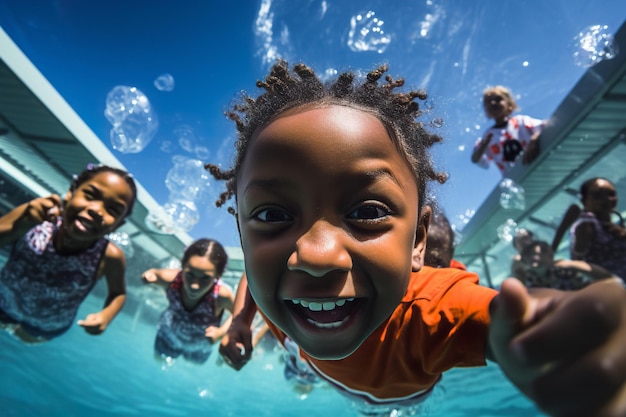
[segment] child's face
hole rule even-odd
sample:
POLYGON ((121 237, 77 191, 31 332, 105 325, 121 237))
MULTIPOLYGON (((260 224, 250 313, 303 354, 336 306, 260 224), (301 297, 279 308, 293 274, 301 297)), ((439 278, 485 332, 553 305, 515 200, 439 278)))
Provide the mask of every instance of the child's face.
POLYGON ((617 205, 617 195, 615 187, 608 181, 603 179, 598 179, 589 190, 587 197, 584 202, 586 209, 596 213, 601 212, 610 212, 614 210, 617 205))
POLYGON ((192 299, 198 299, 204 296, 210 288, 212 288, 218 278, 215 266, 206 256, 191 256, 183 268, 183 283, 186 294, 192 299))
POLYGON ((500 94, 496 92, 490 92, 485 94, 483 100, 484 107, 487 117, 491 118, 495 120, 500 120, 510 115, 514 110, 511 104, 504 95, 500 94))
POLYGON ((554 260, 553 251, 546 248, 543 248, 539 245, 533 245, 525 249, 522 255, 522 261, 532 268, 539 271, 545 271, 553 265, 554 260))
POLYGON ((413 251, 423 252, 425 230, 418 218, 418 197, 416 180, 408 164, 396 149, 394 142, 381 122, 369 113, 343 106, 334 105, 329 107, 303 107, 289 110, 255 132, 237 177, 238 222, 250 291, 260 310, 309 354, 321 359, 339 359, 351 354, 396 308, 405 292, 411 271, 421 268, 423 260, 421 255, 412 260, 413 251))
POLYGON ((68 236, 78 241, 83 241, 87 242, 95 240, 113 231, 122 224, 133 196, 132 190, 125 180, 117 174, 109 172, 100 172, 89 180, 79 185, 76 190, 67 193, 63 214, 63 227, 68 236))

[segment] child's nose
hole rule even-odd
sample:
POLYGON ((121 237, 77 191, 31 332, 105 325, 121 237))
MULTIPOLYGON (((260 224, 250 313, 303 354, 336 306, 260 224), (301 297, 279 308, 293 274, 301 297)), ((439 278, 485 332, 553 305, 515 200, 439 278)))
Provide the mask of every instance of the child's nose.
POLYGON ((352 260, 342 241, 347 238, 345 231, 341 228, 333 225, 324 220, 319 220, 304 234, 300 237, 296 243, 296 248, 287 261, 289 270, 297 270, 306 272, 311 275, 317 277, 321 277, 330 272, 338 270, 347 271, 352 268, 352 260))
POLYGON ((98 221, 102 221, 102 220, 104 216, 103 212, 103 208, 100 205, 96 204, 89 207, 88 210, 89 215, 95 220, 98 221))

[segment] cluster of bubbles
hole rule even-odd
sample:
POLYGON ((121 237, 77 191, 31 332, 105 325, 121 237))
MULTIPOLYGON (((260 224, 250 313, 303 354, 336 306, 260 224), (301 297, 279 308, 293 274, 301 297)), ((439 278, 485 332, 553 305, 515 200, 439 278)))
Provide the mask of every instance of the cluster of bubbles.
POLYGON ((501 192, 499 200, 500 206, 505 209, 517 209, 521 210, 525 209, 525 192, 524 188, 509 178, 505 178, 499 185, 500 190, 501 192))
POLYGON ((174 79, 172 75, 168 73, 162 74, 154 80, 154 86, 160 91, 170 92, 174 90, 175 83, 174 79))
POLYGON ((576 65, 587 68, 593 66, 602 61, 612 59, 618 54, 618 46, 614 41, 613 35, 609 33, 607 25, 593 25, 587 27, 579 32, 574 38, 574 50, 573 57, 576 65))
POLYGON ((124 86, 120 85, 113 88, 108 94, 106 98, 106 104, 105 115, 108 120, 113 126, 110 132, 110 138, 113 148, 123 153, 137 153, 142 151, 150 142, 156 133, 158 126, 158 121, 156 115, 153 111, 149 101, 145 94, 135 87, 124 86))
POLYGON ((171 234, 190 231, 200 219, 197 204, 202 198, 214 195, 211 185, 210 175, 204 168, 204 164, 200 160, 177 155, 172 158, 173 166, 168 172, 165 183, 169 191, 168 202, 150 212, 145 220, 146 225, 154 232, 165 234, 171 234))
POLYGON ((497 227, 496 232, 497 230, 497 235, 500 240, 507 242, 511 242, 515 234, 518 229, 517 224, 513 219, 507 219, 504 223, 497 227))
POLYGON ((126 258, 131 258, 134 254, 134 247, 131 239, 129 235, 125 232, 116 231, 111 233, 106 236, 108 240, 118 246, 124 253, 126 258))
POLYGON ((378 53, 383 53, 391 42, 391 36, 385 33, 383 29, 384 21, 376 17, 374 11, 369 11, 363 14, 358 14, 350 19, 350 27, 347 44, 350 49, 355 52, 374 51, 378 53))

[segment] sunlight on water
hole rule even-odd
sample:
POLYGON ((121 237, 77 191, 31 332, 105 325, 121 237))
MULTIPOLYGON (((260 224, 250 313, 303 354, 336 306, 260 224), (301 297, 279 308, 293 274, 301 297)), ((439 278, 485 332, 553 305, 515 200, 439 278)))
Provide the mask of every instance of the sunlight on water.
MULTIPOLYGON (((130 302, 103 335, 90 337, 77 325, 57 340, 27 347, 5 332, 0 332, 0 389, 2 393, 3 417, 22 417, 28 415, 98 417, 148 416, 152 417, 199 416, 273 417, 278 416, 358 416, 354 405, 323 383, 305 394, 283 378, 284 363, 280 351, 268 340, 254 351, 252 361, 238 373, 222 363, 216 348, 205 365, 193 365, 182 360, 158 361, 154 359, 153 346, 157 323, 148 317, 150 311, 130 302)), ((456 369, 446 373, 436 393, 420 408, 422 416, 471 417, 485 416, 530 417, 541 415, 532 404, 517 392, 504 377, 498 367, 492 364, 481 368, 456 369)), ((90 296, 81 307, 78 316, 101 305, 102 298, 90 296)), ((400 417, 410 414, 395 413, 400 417)))

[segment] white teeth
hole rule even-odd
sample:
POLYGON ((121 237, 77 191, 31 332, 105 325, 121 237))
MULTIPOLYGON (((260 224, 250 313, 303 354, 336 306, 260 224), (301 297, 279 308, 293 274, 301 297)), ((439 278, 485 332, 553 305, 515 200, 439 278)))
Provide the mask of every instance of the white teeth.
POLYGON ((342 299, 334 301, 319 302, 302 300, 296 299, 292 299, 291 302, 296 305, 300 305, 312 311, 328 311, 333 310, 337 307, 343 306, 348 302, 354 301, 354 298, 350 298, 346 299, 342 299))
POLYGON ((308 322, 314 325, 319 328, 336 328, 342 325, 349 317, 349 316, 340 321, 327 323, 322 323, 314 321, 310 319, 307 319, 308 322))
MULTIPOLYGON (((314 302, 310 302, 308 306, 309 310, 314 311, 322 311, 323 306, 322 303, 314 302)), ((333 305, 334 307, 334 303, 332 303, 333 305)))
POLYGON ((336 306, 335 302, 324 302, 322 305, 322 309, 326 311, 331 310, 333 310, 336 306))

